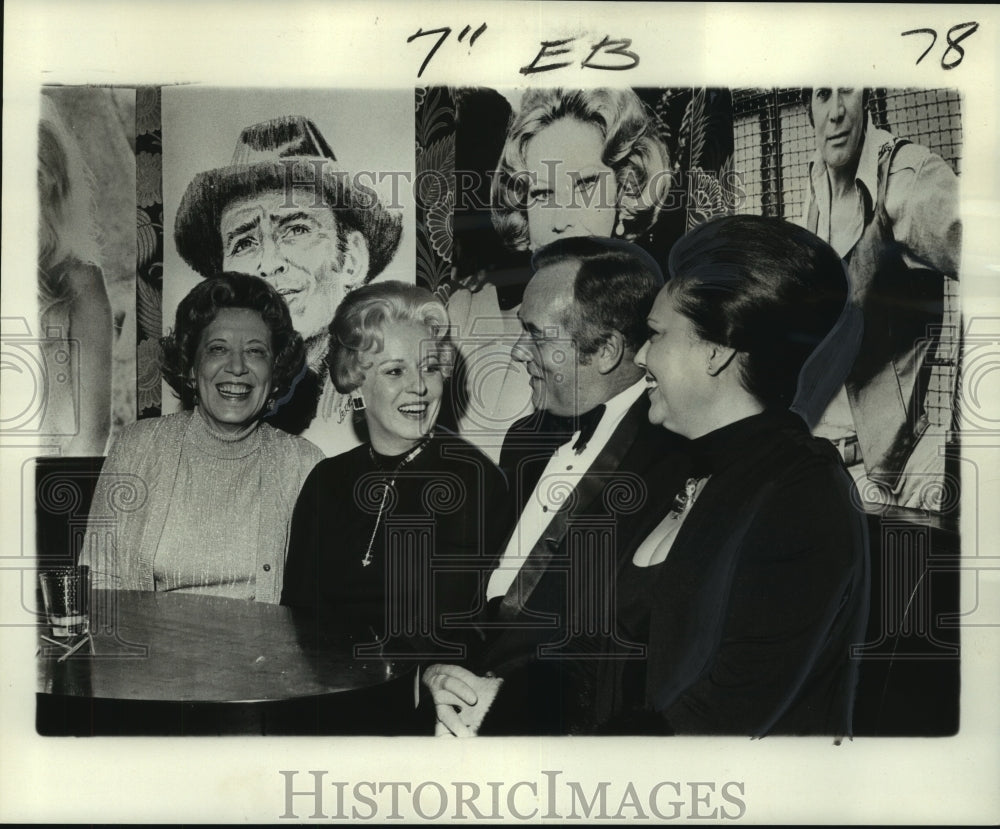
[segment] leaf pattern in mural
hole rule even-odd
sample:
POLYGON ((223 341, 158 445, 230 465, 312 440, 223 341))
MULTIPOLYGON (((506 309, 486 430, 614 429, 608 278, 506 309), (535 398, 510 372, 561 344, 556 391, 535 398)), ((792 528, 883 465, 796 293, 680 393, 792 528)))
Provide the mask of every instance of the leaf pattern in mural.
POLYGON ((733 214, 736 205, 731 173, 732 154, 727 154, 720 162, 718 158, 719 152, 709 153, 709 142, 719 126, 712 114, 708 90, 703 88, 694 90, 683 116, 680 139, 681 157, 685 159, 687 185, 686 229, 690 230, 700 224, 717 216, 733 214), (717 171, 708 165, 719 164, 717 171))
POLYGON ((143 268, 153 261, 157 251, 158 237, 158 229, 161 233, 163 229, 154 225, 148 213, 140 207, 137 211, 137 268, 143 268))
POLYGON ((159 340, 148 338, 139 341, 137 348, 137 409, 146 417, 156 416, 149 413, 154 410, 158 412, 161 406, 161 379, 160 364, 162 355, 159 340))
POLYGON ((682 125, 682 136, 687 148, 687 157, 686 162, 689 170, 701 166, 704 147, 707 122, 705 107, 705 89, 695 89, 685 113, 682 125))
POLYGON ((702 170, 699 166, 690 170, 688 176, 688 204, 686 222, 686 229, 690 230, 702 223, 718 215, 724 215, 725 211, 722 196, 722 190, 717 176, 714 172, 702 170))
POLYGON ((136 235, 136 289, 137 349, 136 353, 137 389, 137 411, 140 418, 158 416, 161 411, 160 337, 162 332, 163 197, 162 192, 161 97, 159 87, 138 87, 136 91, 136 200, 137 204, 136 235))
POLYGON ((426 228, 417 223, 416 259, 417 283, 439 294, 442 299, 446 301, 451 292, 450 280, 452 275, 452 268, 450 262, 444 260, 434 252, 426 228))
POLYGON ((746 194, 742 186, 742 180, 734 168, 734 155, 728 155, 719 170, 719 180, 722 193, 722 200, 727 215, 735 215, 746 200, 746 194))
POLYGON ((425 207, 424 216, 427 232, 434 252, 442 259, 448 262, 452 261, 453 235, 452 219, 455 200, 454 135, 447 138, 436 141, 418 156, 417 175, 422 182, 433 183, 432 187, 424 188, 423 200, 425 207))
POLYGON ((158 134, 160 130, 160 88, 153 86, 136 88, 136 136, 158 134))
POLYGON ((455 109, 449 90, 442 87, 428 89, 417 89, 415 93, 416 217, 417 242, 416 247, 417 282, 432 290, 444 288, 451 274, 454 238, 453 231, 453 215, 455 199, 455 109))
POLYGON ((138 207, 148 207, 158 204, 162 204, 162 180, 161 161, 162 157, 160 153, 140 152, 136 154, 136 195, 138 207))
POLYGON ((670 114, 683 98, 689 94, 690 90, 684 89, 665 89, 658 97, 653 108, 657 133, 661 139, 666 145, 670 154, 673 170, 680 169, 680 156, 678 144, 679 137, 672 128, 670 124, 670 114))
POLYGON ((148 284, 145 280, 137 280, 136 287, 136 318, 139 328, 139 339, 147 339, 158 340, 162 329, 162 296, 161 291, 148 284))

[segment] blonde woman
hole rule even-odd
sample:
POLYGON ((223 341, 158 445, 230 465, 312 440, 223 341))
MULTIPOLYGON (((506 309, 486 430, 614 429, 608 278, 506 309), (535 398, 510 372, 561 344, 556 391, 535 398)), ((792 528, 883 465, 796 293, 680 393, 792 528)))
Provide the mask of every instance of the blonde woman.
POLYGON ((64 455, 90 456, 103 455, 110 431, 111 413, 111 358, 113 329, 111 309, 99 258, 91 178, 77 144, 64 125, 53 102, 43 94, 38 147, 39 242, 38 259, 38 287, 41 345, 45 367, 45 408, 39 432, 59 445, 64 455))

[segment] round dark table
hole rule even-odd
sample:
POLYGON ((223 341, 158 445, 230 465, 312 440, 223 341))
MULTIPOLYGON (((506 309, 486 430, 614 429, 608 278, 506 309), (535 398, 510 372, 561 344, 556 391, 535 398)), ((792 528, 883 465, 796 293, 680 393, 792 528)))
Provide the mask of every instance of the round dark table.
POLYGON ((39 640, 36 728, 43 735, 316 734, 433 734, 433 722, 425 722, 414 710, 416 662, 392 645, 393 658, 380 654, 371 632, 347 631, 325 619, 322 613, 240 600, 190 594, 125 591, 93 591, 91 617, 95 655, 84 647, 60 663, 61 650, 39 640), (355 645, 364 648, 364 656, 355 654, 355 645))

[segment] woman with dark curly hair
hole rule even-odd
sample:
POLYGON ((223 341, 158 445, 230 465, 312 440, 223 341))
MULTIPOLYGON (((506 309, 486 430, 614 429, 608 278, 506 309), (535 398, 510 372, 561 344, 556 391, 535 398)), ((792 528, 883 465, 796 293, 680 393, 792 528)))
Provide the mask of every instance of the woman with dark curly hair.
POLYGON ((226 273, 198 284, 178 305, 174 331, 162 341, 164 352, 163 374, 184 405, 184 412, 137 422, 119 434, 106 460, 91 509, 87 540, 80 561, 91 566, 96 587, 139 590, 183 591, 276 603, 280 597, 289 524, 296 497, 309 472, 323 454, 305 439, 287 434, 260 422, 289 392, 304 366, 304 347, 283 300, 262 278, 226 273))
POLYGON ((424 288, 390 280, 353 290, 340 304, 331 325, 327 365, 337 390, 352 397, 355 410, 362 413, 368 441, 359 447, 318 464, 304 484, 293 518, 282 604, 323 609, 386 646, 416 647, 428 656, 455 653, 445 616, 471 612, 481 573, 489 569, 496 539, 491 539, 487 514, 503 516, 507 488, 501 472, 478 449, 436 423, 453 360, 447 312, 441 301, 424 288))

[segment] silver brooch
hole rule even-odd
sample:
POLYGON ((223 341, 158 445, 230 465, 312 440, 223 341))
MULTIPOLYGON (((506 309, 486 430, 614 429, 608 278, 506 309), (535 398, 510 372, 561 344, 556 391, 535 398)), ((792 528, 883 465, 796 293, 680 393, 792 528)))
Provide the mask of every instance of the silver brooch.
POLYGON ((699 481, 699 478, 688 478, 685 483, 684 488, 675 496, 670 514, 673 519, 678 519, 690 506, 694 500, 699 481))

